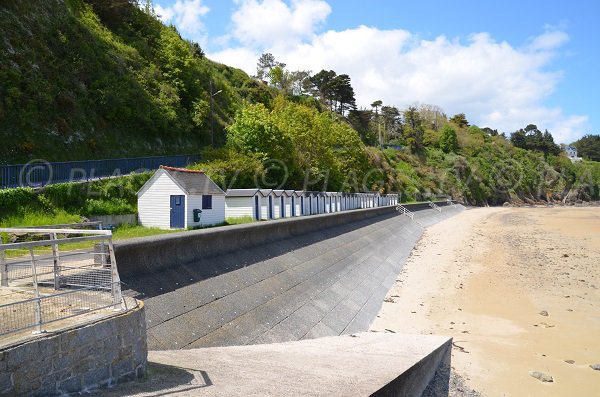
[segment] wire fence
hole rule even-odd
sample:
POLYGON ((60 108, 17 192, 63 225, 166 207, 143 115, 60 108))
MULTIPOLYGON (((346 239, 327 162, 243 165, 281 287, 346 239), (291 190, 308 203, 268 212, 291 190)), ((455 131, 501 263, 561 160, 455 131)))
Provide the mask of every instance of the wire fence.
POLYGON ((52 162, 36 159, 25 164, 5 165, 0 165, 0 188, 33 187, 39 187, 51 184, 67 182, 81 182, 116 176, 126 175, 131 173, 155 170, 161 165, 176 167, 184 167, 200 160, 200 155, 175 155, 171 156, 160 156, 129 158, 61 162, 52 162))
POLYGON ((108 230, 93 230, 26 228, 0 228, 0 336, 35 327, 34 332, 44 332, 44 326, 57 321, 104 309, 122 310, 126 307, 121 292, 121 285, 115 261, 112 240, 112 232, 108 230), (60 250, 66 244, 81 243, 95 242, 94 248, 78 249, 64 252, 60 250), (4 243, 5 237, 17 234, 28 241, 4 243))

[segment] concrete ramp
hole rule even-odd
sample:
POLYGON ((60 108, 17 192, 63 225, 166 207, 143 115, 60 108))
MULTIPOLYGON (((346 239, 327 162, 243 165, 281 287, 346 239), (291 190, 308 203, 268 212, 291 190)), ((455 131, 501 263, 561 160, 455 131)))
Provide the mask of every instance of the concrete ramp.
POLYGON ((462 206, 444 206, 440 212, 422 205, 411 208, 418 223, 397 213, 393 207, 364 210, 261 223, 224 230, 194 232, 123 244, 116 247, 117 261, 125 286, 145 301, 149 350, 192 349, 202 347, 256 344, 291 341, 366 331, 378 312, 387 292, 394 282, 403 264, 426 226, 438 222, 463 210, 462 206), (202 255, 201 241, 213 241, 220 232, 218 255, 215 247, 206 247, 207 255, 202 255), (282 231, 283 238, 266 235, 275 229, 282 231), (249 246, 246 239, 262 240, 260 244, 249 246), (153 251, 160 260, 152 262, 153 251))
POLYGON ((159 389, 161 395, 228 396, 337 396, 341 397, 366 396, 447 396, 450 367, 451 338, 435 336, 385 334, 381 333, 362 333, 351 336, 323 338, 305 341, 276 344, 196 349, 181 351, 157 351, 149 353, 149 371, 152 375, 146 383, 121 386, 112 391, 106 391, 105 396, 134 395, 138 396, 155 395, 159 389))

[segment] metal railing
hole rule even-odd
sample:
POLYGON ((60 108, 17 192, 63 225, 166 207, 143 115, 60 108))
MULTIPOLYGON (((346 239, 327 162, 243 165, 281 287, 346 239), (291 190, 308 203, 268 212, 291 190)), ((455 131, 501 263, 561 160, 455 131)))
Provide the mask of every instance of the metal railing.
POLYGON ((439 211, 437 212, 442 212, 442 210, 438 205, 431 201, 430 200, 429 205, 432 209, 439 211))
POLYGON ((455 203, 450 199, 447 199, 447 205, 449 205, 453 207, 455 207, 458 205, 455 203))
POLYGON ((91 230, 27 228, 0 228, 0 335, 11 333, 34 327, 36 332, 44 332, 44 325, 65 319, 103 309, 121 310, 125 308, 125 302, 122 297, 120 280, 117 269, 112 240, 112 232, 108 230, 91 230), (88 242, 107 248, 96 253, 93 248, 84 248, 70 251, 60 252, 62 244, 88 242), (28 234, 29 241, 10 243, 4 243, 4 235, 24 234, 28 234))
POLYGON ((161 165, 176 167, 184 167, 200 160, 200 155, 174 155, 172 156, 161 156, 77 161, 61 162, 48 162, 44 160, 32 160, 26 164, 0 165, 0 188, 33 187, 39 187, 51 184, 69 182, 80 182, 130 174, 136 172, 155 170, 161 165))
POLYGON ((396 210, 400 212, 402 214, 412 219, 410 220, 414 220, 414 213, 409 210, 404 206, 400 204, 399 203, 396 207, 396 210))

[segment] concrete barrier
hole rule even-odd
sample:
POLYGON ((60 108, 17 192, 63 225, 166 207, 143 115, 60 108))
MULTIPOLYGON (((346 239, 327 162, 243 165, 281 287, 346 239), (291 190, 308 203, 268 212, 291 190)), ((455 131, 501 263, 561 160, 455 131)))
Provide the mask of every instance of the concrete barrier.
MULTIPOLYGON (((157 271, 167 268, 196 261, 200 258, 206 258, 234 251, 253 247, 342 225, 383 216, 398 216, 395 206, 354 210, 329 214, 325 214, 283 219, 239 225, 227 226, 132 239, 115 243, 115 254, 121 276, 135 275, 149 271, 157 271)), ((411 212, 426 210, 433 212, 427 203, 404 204, 411 212)), ((438 205, 445 206, 445 202, 439 202, 438 205)))

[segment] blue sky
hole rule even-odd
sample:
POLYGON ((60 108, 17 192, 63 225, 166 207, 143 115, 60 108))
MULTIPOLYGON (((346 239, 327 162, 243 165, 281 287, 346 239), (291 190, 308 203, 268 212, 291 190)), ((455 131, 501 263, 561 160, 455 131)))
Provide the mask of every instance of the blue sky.
POLYGON ((594 23, 600 13, 600 2, 575 0, 569 2, 529 1, 484 2, 480 1, 441 1, 415 2, 387 0, 359 1, 335 0, 154 0, 155 9, 164 21, 176 25, 183 36, 201 43, 209 58, 255 73, 256 60, 262 52, 271 52, 291 70, 312 70, 331 69, 351 76, 359 106, 366 106, 379 98, 386 104, 404 108, 410 105, 428 104, 440 106, 449 116, 462 111, 472 123, 509 132, 533 123, 552 132, 557 142, 570 142, 587 133, 599 133, 600 115, 596 98, 600 90, 600 79, 596 74, 600 60, 600 24, 594 23))

